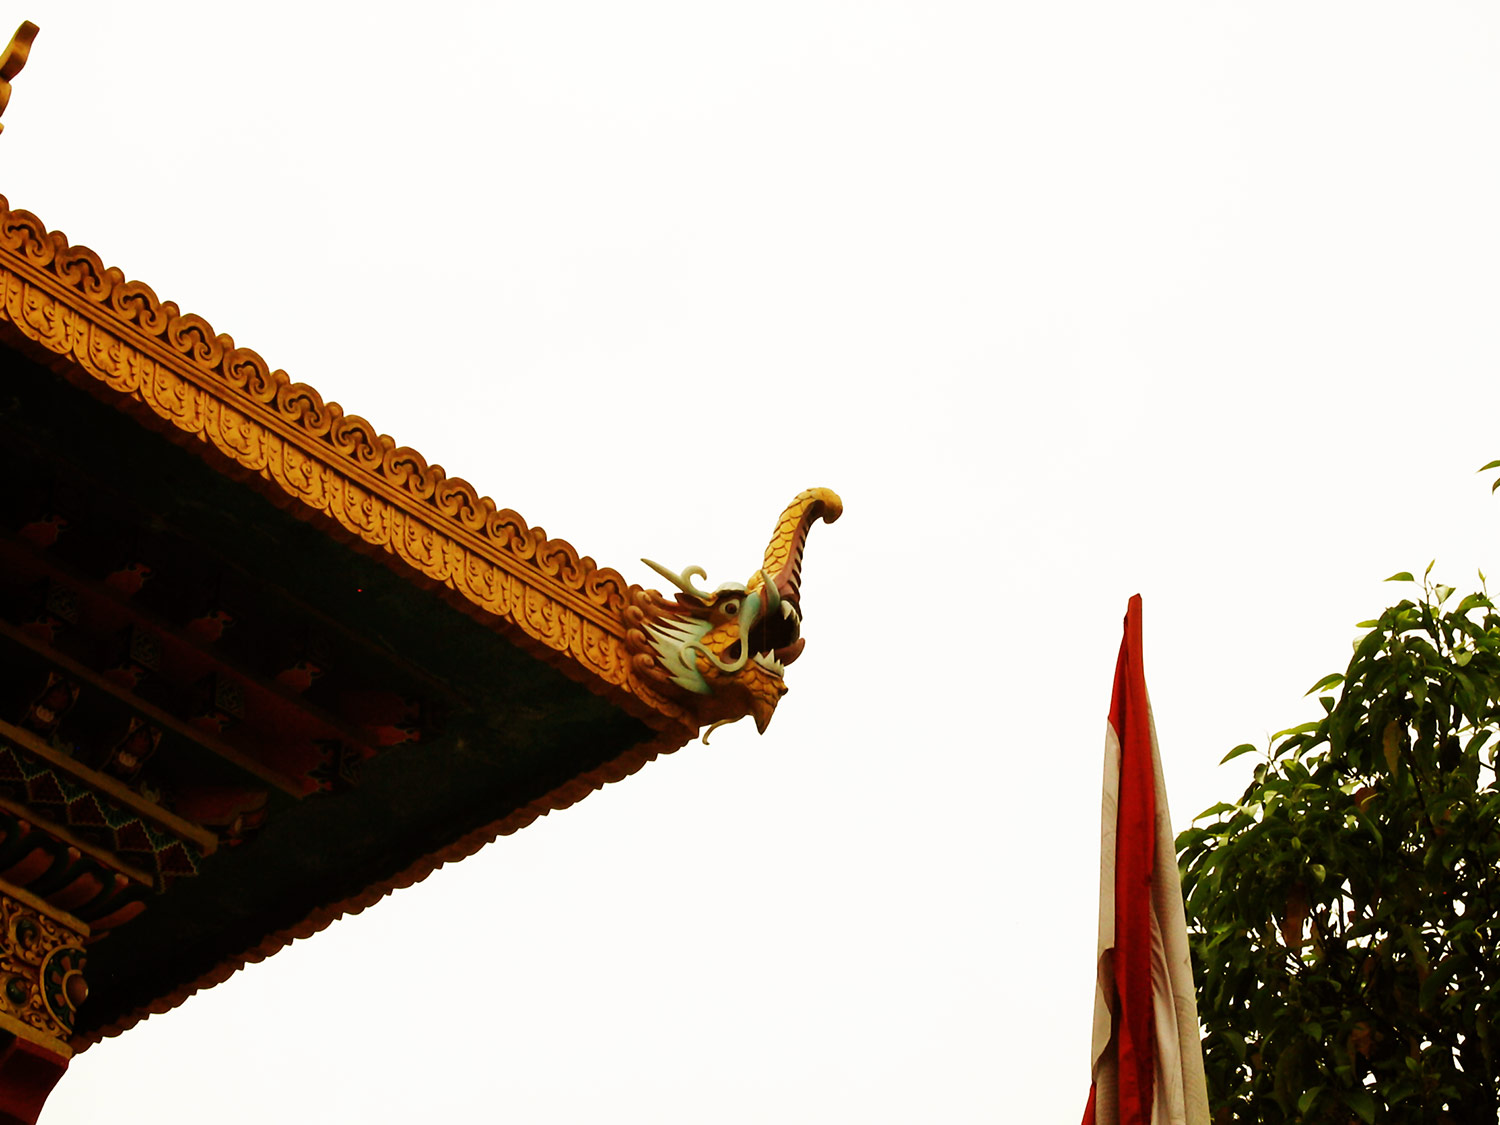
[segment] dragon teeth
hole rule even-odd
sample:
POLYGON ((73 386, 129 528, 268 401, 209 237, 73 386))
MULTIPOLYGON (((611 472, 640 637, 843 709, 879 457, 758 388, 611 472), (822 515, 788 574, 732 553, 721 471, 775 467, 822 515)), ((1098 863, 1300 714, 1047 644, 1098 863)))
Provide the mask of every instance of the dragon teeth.
POLYGON ((784 666, 773 655, 767 654, 756 654, 754 661, 769 671, 779 676, 783 674, 785 670, 784 666))

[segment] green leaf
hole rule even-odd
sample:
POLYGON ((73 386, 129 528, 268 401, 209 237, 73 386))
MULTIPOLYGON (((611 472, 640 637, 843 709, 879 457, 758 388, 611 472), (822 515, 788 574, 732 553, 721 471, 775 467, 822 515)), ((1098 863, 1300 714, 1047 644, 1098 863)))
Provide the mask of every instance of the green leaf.
MULTIPOLYGON (((1246 753, 1256 752, 1258 748, 1252 744, 1239 744, 1223 757, 1219 764, 1221 765, 1246 753)), ((1221 809, 1233 807, 1221 805, 1210 811, 1200 815, 1206 816, 1221 809)))
POLYGON ((1322 1092, 1324 1087, 1320 1085, 1312 1087, 1303 1093, 1296 1104, 1299 1116, 1306 1117, 1317 1098, 1322 1092))
POLYGON ((1446 931, 1445 938, 1451 942, 1475 932, 1480 924, 1475 920, 1471 918, 1461 921, 1446 931))
POLYGON ((1344 677, 1342 674, 1334 673, 1324 677, 1314 684, 1308 691, 1304 693, 1304 697, 1324 689, 1344 682, 1344 677))
MULTIPOLYGON (((1238 804, 1218 806, 1177 842, 1212 1089, 1243 1120, 1350 1125, 1402 1120, 1443 1105, 1487 1104, 1489 1077, 1500 1062, 1490 1058, 1490 1037, 1500 1043, 1500 991, 1491 987, 1486 968, 1500 961, 1500 782, 1491 771, 1500 758, 1500 614, 1487 591, 1457 600, 1455 588, 1431 582, 1432 562, 1418 589, 1360 625, 1353 658, 1342 675, 1329 675, 1308 691, 1326 715, 1275 735, 1238 804), (1410 1064, 1405 1061, 1412 1044, 1433 1044, 1410 1064), (1289 950, 1284 936, 1299 922, 1302 938, 1289 950), (1467 1044, 1460 1063, 1448 1042, 1467 1044), (1466 1068, 1482 1052, 1484 1069, 1466 1068)), ((1246 743, 1224 761, 1256 748, 1246 743)))
POLYGON ((1384 848, 1383 836, 1373 819, 1364 812, 1356 809, 1353 814, 1361 825, 1374 838, 1377 854, 1383 852, 1384 848))
POLYGON ((1402 571, 1394 574, 1383 581, 1389 582, 1400 581, 1409 582, 1414 582, 1415 579, 1412 573, 1408 571, 1402 571))
POLYGON ((1315 732, 1321 724, 1319 721, 1312 721, 1278 732, 1271 737, 1274 742, 1286 737, 1315 732))
POLYGON ((1480 468, 1477 472, 1484 472, 1496 468, 1500 468, 1500 460, 1493 460, 1480 468))
POLYGON ((1435 1001, 1444 994, 1447 984, 1457 965, 1457 958, 1449 957, 1436 967, 1421 984, 1419 992, 1419 1007, 1425 1011, 1432 1010, 1435 1001))
POLYGON ((1375 1119, 1376 1105, 1370 1094, 1362 1090, 1341 1091, 1341 1095, 1346 1104, 1354 1112, 1368 1125, 1372 1125, 1375 1119))
POLYGON ((1239 1059, 1243 1061, 1247 1055, 1247 1048, 1243 1036, 1234 1030, 1225 1028, 1218 1031, 1219 1036, 1230 1045, 1239 1059))

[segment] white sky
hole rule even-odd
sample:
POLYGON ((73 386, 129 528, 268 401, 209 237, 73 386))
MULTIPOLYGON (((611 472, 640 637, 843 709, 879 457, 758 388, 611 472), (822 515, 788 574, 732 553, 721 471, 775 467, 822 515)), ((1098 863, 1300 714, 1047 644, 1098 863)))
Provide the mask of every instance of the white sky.
POLYGON ((1346 662, 1354 625, 1401 594, 1378 580, 1438 557, 1438 576, 1467 588, 1478 564, 1500 571, 1500 510, 1475 468, 1497 455, 1500 9, 1480 3, 862 3, 130 4, 29 0, 4 19, 43 28, 3 120, 0 192, 123 270, 632 580, 653 579, 637 558, 706 566, 711 583, 749 575, 782 504, 811 484, 842 492, 845 519, 814 531, 805 566, 806 652, 767 736, 742 723, 649 768, 80 1057, 53 1097, 42 1124, 246 1122, 1077 1122, 1087 1092, 1103 721, 1127 597, 1144 594, 1147 667, 1177 824, 1241 790, 1250 759, 1216 768, 1225 751, 1311 716, 1302 691, 1346 662))

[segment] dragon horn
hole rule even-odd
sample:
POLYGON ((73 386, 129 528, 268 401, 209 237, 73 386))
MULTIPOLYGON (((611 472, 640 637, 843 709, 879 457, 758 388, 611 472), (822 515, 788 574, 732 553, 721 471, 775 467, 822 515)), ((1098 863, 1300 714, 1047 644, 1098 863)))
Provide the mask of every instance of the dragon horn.
POLYGON ((688 567, 679 574, 671 571, 663 565, 650 559, 643 558, 641 561, 682 592, 704 603, 710 603, 713 599, 713 594, 695 585, 692 581, 694 577, 706 578, 706 570, 696 565, 688 567))
POLYGON ((813 488, 800 493, 781 514, 765 553, 762 571, 771 578, 780 595, 800 608, 800 587, 802 559, 807 535, 812 525, 820 518, 828 523, 835 522, 842 513, 843 507, 840 497, 829 488, 813 488))

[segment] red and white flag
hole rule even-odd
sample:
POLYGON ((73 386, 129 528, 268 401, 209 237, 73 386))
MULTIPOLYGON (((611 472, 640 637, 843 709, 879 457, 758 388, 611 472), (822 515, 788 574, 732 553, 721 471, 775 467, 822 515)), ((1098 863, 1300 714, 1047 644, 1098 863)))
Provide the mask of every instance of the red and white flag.
POLYGON ((1130 598, 1116 671, 1105 746, 1097 971, 1092 1050, 1092 1085, 1082 1125, 1209 1125, 1208 1105, 1185 917, 1166 793, 1143 671, 1141 598, 1130 598))

